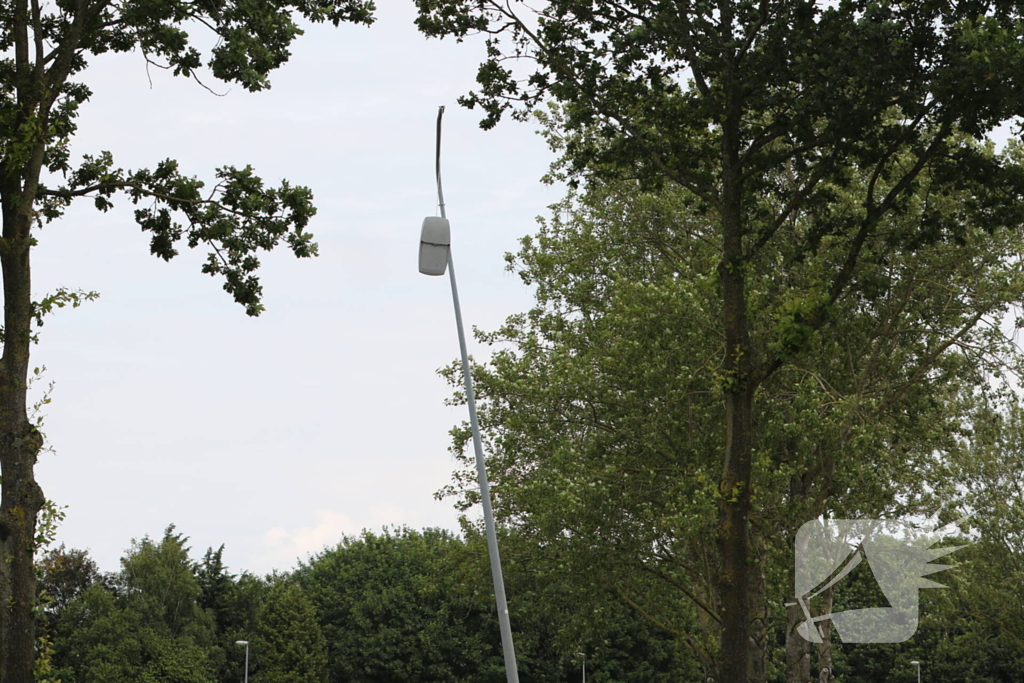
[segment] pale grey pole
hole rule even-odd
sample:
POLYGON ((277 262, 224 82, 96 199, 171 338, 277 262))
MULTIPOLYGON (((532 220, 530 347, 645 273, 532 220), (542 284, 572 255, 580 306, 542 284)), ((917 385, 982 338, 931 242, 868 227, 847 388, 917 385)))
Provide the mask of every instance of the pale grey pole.
POLYGON ((245 646, 245 658, 244 679, 244 683, 247 683, 248 665, 248 653, 249 645, 248 641, 236 641, 236 644, 243 645, 245 646))
MULTIPOLYGON (((470 418, 478 477, 482 503, 492 577, 497 607, 503 653, 508 683, 519 683, 518 673, 498 547, 489 486, 482 447, 463 323, 450 245, 447 251, 447 268, 449 273, 461 355, 465 389, 470 418)), ((441 218, 447 220, 441 183, 440 164, 441 121, 445 109, 441 106, 438 113, 437 124, 436 171, 439 203, 441 218)))
POLYGON ((909 663, 916 665, 917 669, 917 673, 918 683, 921 683, 921 677, 920 662, 918 661, 912 661, 909 663))

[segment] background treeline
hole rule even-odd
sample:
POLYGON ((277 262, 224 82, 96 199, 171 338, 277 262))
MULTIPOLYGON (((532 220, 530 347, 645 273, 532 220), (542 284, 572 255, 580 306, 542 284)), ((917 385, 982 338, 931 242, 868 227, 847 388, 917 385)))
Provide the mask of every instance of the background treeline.
MULTIPOLYGON (((170 526, 159 541, 146 538, 131 544, 117 573, 101 573, 85 551, 57 547, 45 553, 40 564, 40 595, 45 615, 42 621, 37 681, 72 683, 155 682, 168 683, 234 683, 243 680, 244 648, 235 641, 250 641, 249 678, 255 683, 312 683, 332 681, 497 682, 505 680, 496 616, 482 539, 472 534, 468 542, 440 529, 365 532, 313 557, 290 573, 258 577, 248 573, 232 574, 221 562, 223 548, 208 550, 200 561, 190 557, 186 538, 170 526)), ((534 603, 527 576, 511 571, 509 577, 516 604, 517 649, 523 681, 574 681, 580 677, 583 652, 600 671, 587 672, 590 680, 669 681, 693 670, 680 646, 624 606, 608 603, 597 613, 583 615, 569 603, 551 606, 534 603), (563 628, 574 617, 582 628, 578 633, 563 628)))
MULTIPOLYGON (((469 527, 465 539, 439 529, 364 532, 314 556, 291 572, 263 577, 231 573, 221 562, 223 548, 208 550, 200 561, 189 556, 187 538, 170 526, 161 539, 132 542, 117 573, 101 573, 85 551, 57 547, 45 553, 40 563, 42 618, 37 680, 53 683, 236 683, 243 679, 244 649, 234 641, 250 641, 249 676, 254 683, 423 683, 432 682, 499 683, 505 680, 483 539, 469 527)), ((585 653, 588 681, 635 683, 704 682, 699 663, 672 628, 617 597, 601 580, 602 572, 566 572, 554 583, 549 572, 529 568, 523 557, 533 553, 528 537, 505 536, 506 571, 521 680, 556 683, 579 682, 585 653)), ((992 536, 961 551, 961 565, 948 575, 950 589, 925 593, 920 633, 908 644, 835 646, 835 674, 840 680, 860 683, 916 680, 912 659, 925 661, 928 681, 1019 681, 1024 667, 1020 604, 1020 553, 1008 553, 1002 538, 992 536)), ((846 594, 853 601, 872 589, 870 575, 859 575, 846 594)), ((664 604, 658 612, 686 611, 681 604, 664 604)), ((785 672, 778 669, 770 680, 785 681, 785 672)))

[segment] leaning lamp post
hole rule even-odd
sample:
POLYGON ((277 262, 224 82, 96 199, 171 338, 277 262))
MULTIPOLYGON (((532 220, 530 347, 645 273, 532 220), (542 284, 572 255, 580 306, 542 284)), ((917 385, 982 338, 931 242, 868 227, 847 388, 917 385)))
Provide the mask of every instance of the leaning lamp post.
POLYGON ((441 182, 440 163, 441 125, 445 107, 441 106, 438 112, 436 132, 436 175, 440 215, 425 218, 422 225, 419 255, 419 269, 421 273, 436 276, 444 275, 446 268, 449 274, 462 362, 465 391, 469 412, 481 498, 483 509, 492 578, 497 606, 504 661, 508 683, 519 683, 517 668, 498 548, 488 480, 485 466, 463 324, 450 245, 450 226, 446 216, 441 182))

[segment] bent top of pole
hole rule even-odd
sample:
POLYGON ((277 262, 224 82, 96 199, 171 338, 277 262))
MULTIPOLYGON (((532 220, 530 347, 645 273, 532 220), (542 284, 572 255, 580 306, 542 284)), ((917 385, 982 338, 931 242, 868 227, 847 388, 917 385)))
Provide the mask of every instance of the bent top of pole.
POLYGON ((440 156, 441 148, 441 141, 442 119, 445 108, 443 105, 439 107, 436 128, 436 175, 438 195, 438 200, 440 209, 441 217, 446 219, 445 210, 445 206, 442 189, 441 178, 440 156))

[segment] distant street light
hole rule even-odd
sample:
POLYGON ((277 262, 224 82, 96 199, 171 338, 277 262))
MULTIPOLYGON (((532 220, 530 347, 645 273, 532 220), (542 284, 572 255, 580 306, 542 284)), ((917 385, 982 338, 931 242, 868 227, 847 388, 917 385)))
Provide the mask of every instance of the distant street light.
POLYGON ((917 673, 918 683, 921 683, 920 661, 911 661, 910 663, 917 666, 917 673))
POLYGON ((519 683, 515 654, 499 555, 490 493, 481 442, 472 380, 450 244, 450 226, 446 217, 441 181, 440 166, 441 125, 444 109, 441 105, 437 119, 436 152, 436 173, 438 194, 441 217, 427 217, 422 224, 419 258, 419 272, 429 275, 443 275, 447 267, 449 273, 462 361, 466 399, 469 411, 487 540, 492 577, 497 606, 501 640, 508 683, 519 683))
POLYGON ((586 666, 585 653, 575 653, 582 658, 582 683, 586 683, 586 666))
POLYGON ((248 669, 248 656, 249 642, 247 641, 240 640, 235 642, 238 645, 245 645, 245 658, 244 679, 244 683, 247 683, 248 669))

